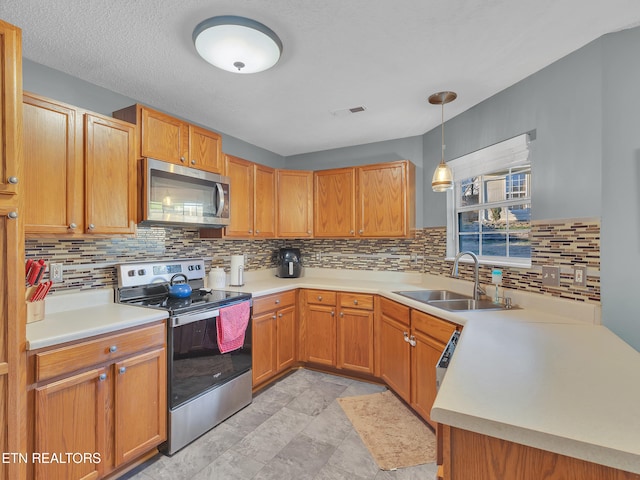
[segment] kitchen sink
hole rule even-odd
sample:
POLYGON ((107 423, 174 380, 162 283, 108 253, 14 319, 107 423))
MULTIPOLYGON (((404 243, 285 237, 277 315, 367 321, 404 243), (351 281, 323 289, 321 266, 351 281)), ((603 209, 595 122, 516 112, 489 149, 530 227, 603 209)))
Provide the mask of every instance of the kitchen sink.
POLYGON ((417 290, 413 291, 398 291, 392 292, 424 303, 428 303, 432 301, 446 301, 454 299, 472 299, 468 296, 447 290, 417 290))
MULTIPOLYGON (((502 304, 496 304, 489 300, 476 300, 469 298, 465 299, 434 300, 426 302, 430 305, 439 308, 450 311, 490 310, 504 310, 508 308, 502 304)), ((514 309, 518 307, 512 306, 511 309, 514 309)))

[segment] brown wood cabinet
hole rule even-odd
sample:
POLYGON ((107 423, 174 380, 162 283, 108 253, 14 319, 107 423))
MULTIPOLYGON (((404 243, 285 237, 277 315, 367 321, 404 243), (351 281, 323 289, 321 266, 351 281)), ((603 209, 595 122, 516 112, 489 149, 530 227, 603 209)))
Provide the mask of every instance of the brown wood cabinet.
POLYGON ((380 332, 379 349, 380 375, 390 387, 408 403, 420 415, 435 428, 436 423, 431 421, 430 411, 436 396, 435 367, 450 336, 456 329, 456 325, 420 311, 414 310, 385 298, 381 298, 380 332))
POLYGON ((338 293, 337 339, 337 368, 369 374, 374 374, 374 296, 369 294, 349 293, 338 293))
POLYGON ((166 439, 166 332, 164 321, 117 333, 56 347, 47 348, 30 353, 30 372, 33 383, 33 407, 34 421, 31 433, 33 452, 72 452, 88 452, 93 455, 89 461, 52 463, 38 462, 33 464, 33 479, 63 478, 68 479, 100 478, 123 467, 153 449, 166 439))
POLYGON ((303 291, 304 300, 302 304, 303 311, 304 339, 305 346, 304 357, 305 361, 316 364, 335 367, 337 363, 336 352, 336 309, 337 299, 336 292, 331 291, 307 289, 303 291))
POLYGON ((314 181, 314 236, 319 238, 324 237, 354 237, 356 233, 356 167, 316 171, 313 175, 314 181))
POLYGON ((277 213, 276 218, 277 236, 281 238, 309 238, 313 236, 313 172, 298 170, 276 170, 276 195, 277 199, 276 204, 277 213))
POLYGON ((469 431, 443 425, 444 463, 439 471, 439 478, 446 480, 492 480, 499 479, 538 480, 640 480, 640 475, 627 472, 582 460, 469 431))
POLYGON ((358 235, 362 237, 405 237, 411 235, 415 228, 415 166, 409 161, 403 160, 399 161, 358 167, 358 235))
POLYGON ((254 237, 267 238, 274 238, 276 235, 276 176, 275 169, 254 163, 254 190, 253 201, 254 237))
MULTIPOLYGON (((0 118, 0 276, 2 280, 0 291, 0 452, 27 452, 26 420, 25 346, 24 259, 24 169, 22 153, 22 69, 21 30, 0 20, 0 118)), ((0 462, 0 478, 23 480, 26 476, 26 465, 21 462, 0 462)))
POLYGON ((129 123, 100 115, 26 92, 23 97, 24 126, 25 178, 25 189, 29 192, 25 207, 25 229, 27 234, 135 234, 136 183, 135 160, 135 127, 129 123))
POLYGON ((289 291, 281 293, 255 298, 253 302, 252 344, 253 351, 252 380, 254 388, 260 385, 294 365, 297 359, 296 291, 289 291))
POLYGON ((147 157, 180 165, 193 167, 214 173, 224 174, 224 159, 222 153, 222 140, 219 134, 194 125, 140 104, 136 104, 114 112, 112 117, 124 120, 137 125, 139 138, 139 150, 137 149, 139 157, 147 157))

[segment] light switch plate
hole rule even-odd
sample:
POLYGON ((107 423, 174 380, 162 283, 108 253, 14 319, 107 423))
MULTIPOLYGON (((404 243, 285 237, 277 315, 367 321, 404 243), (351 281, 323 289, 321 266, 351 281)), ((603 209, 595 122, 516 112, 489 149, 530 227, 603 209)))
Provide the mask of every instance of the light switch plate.
POLYGON ((579 286, 586 286, 587 276, 587 274, 586 267, 580 266, 574 266, 574 285, 579 286))
POLYGON ((542 284, 545 286, 559 286, 560 282, 560 271, 559 267, 555 266, 542 266, 542 284))

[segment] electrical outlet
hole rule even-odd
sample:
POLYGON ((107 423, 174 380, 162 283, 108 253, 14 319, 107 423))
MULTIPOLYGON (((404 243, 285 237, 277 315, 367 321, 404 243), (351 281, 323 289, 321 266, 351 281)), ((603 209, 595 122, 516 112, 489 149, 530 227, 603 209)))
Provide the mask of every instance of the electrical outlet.
POLYGON ((63 264, 56 264, 52 263, 51 265, 50 263, 50 280, 55 283, 59 283, 63 281, 63 264))
POLYGON ((559 286, 560 282, 560 274, 559 267, 555 266, 542 266, 542 284, 545 286, 559 286))
POLYGON ((575 266, 574 269, 574 285, 579 286, 586 286, 587 275, 586 268, 587 267, 579 266, 575 266))

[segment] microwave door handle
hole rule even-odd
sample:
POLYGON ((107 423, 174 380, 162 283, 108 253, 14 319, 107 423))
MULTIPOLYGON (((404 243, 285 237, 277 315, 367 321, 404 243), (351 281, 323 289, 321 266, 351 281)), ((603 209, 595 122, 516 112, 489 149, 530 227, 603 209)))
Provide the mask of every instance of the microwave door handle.
POLYGON ((220 216, 224 208, 225 201, 224 196, 224 191, 221 184, 219 183, 215 183, 218 194, 217 209, 215 213, 216 216, 220 216))

